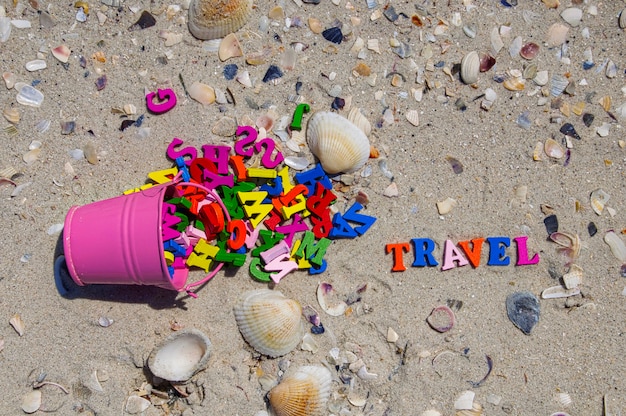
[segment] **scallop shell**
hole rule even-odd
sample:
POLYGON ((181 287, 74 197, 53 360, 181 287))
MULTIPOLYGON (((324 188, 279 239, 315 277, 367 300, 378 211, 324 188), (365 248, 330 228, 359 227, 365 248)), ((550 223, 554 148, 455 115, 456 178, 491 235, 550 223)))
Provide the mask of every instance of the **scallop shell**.
POLYGON ((480 59, 478 54, 476 51, 472 51, 464 56, 461 62, 461 78, 464 83, 469 84, 475 84, 478 80, 478 76, 480 68, 480 59))
POLYGON ((335 113, 327 112, 317 112, 309 119, 307 127, 307 142, 312 152, 320 161, 324 170, 331 175, 341 172, 349 173, 358 170, 368 161, 370 150, 370 144, 368 138, 362 130, 349 120, 335 113))
POLYGON ((234 312, 238 327, 244 338, 255 350, 262 354, 272 357, 276 357, 284 355, 296 348, 304 334, 304 327, 301 317, 302 307, 297 301, 285 297, 281 292, 267 289, 260 289, 246 292, 242 295, 234 308, 234 312))
POLYGON ((243 56, 243 52, 239 41, 234 33, 231 33, 224 37, 221 42, 218 51, 218 55, 219 59, 223 62, 231 58, 235 57, 239 57, 243 56))
POLYGON ((189 9, 189 17, 188 26, 191 33, 194 37, 204 40, 209 40, 221 38, 240 29, 250 17, 252 12, 252 0, 192 0, 189 9))
POLYGON ((352 122, 364 132, 367 137, 371 132, 371 124, 362 112, 360 108, 354 107, 348 112, 348 120, 352 122))
POLYGON ((153 375, 169 381, 180 382, 186 381, 199 371, 205 369, 210 355, 211 343, 207 336, 200 331, 192 329, 175 332, 168 337, 158 346, 153 349, 148 359, 148 366, 153 375))
POLYGON ((332 376, 330 372, 327 368, 319 366, 305 366, 300 368, 292 375, 287 377, 279 384, 272 389, 268 394, 270 406, 276 416, 321 416, 327 414, 326 409, 326 405, 331 393, 332 376))

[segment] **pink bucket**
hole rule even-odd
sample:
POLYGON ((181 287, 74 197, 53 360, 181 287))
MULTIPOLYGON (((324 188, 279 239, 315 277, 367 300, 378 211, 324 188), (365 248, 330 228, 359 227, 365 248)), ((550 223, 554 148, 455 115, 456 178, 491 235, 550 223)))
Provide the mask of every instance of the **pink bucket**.
MULTIPOLYGON (((63 235, 64 256, 69 273, 75 283, 81 286, 92 284, 118 284, 151 285, 172 290, 189 292, 190 288, 204 283, 214 276, 222 266, 221 262, 203 279, 187 286, 188 268, 176 269, 174 275, 170 275, 164 255, 162 234, 163 204, 165 200, 179 195, 175 184, 169 183, 152 187, 142 191, 128 194, 82 206, 72 206, 65 219, 63 235)), ((226 218, 230 220, 228 212, 217 194, 195 183, 181 183, 202 189, 221 206, 226 218)))

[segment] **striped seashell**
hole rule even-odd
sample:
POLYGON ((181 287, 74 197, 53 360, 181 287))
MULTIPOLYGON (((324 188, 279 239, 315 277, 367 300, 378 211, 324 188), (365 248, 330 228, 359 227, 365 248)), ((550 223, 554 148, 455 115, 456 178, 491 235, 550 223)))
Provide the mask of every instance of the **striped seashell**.
POLYGON ((325 172, 332 174, 353 172, 361 168, 368 161, 370 150, 370 142, 362 130, 349 120, 335 113, 329 112, 316 112, 308 122, 306 135, 308 144, 312 152, 319 160, 325 172))
POLYGON ((207 336, 199 330, 190 329, 172 333, 158 346, 154 348, 149 357, 148 362, 148 366, 154 375, 168 381, 183 382, 189 379, 196 373, 202 370, 206 367, 210 355, 211 343, 207 336))
POLYGON ((474 51, 471 51, 463 57, 461 64, 461 78, 464 83, 469 84, 473 84, 477 82, 480 68, 480 59, 478 53, 474 51))
POLYGON ((276 416, 321 416, 327 414, 326 409, 326 405, 329 398, 332 379, 331 373, 327 368, 320 366, 305 366, 299 368, 294 374, 283 379, 281 383, 274 387, 268 394, 269 402, 273 411, 276 416))
POLYGON ((302 309, 300 304, 296 301, 285 297, 281 292, 267 289, 260 289, 247 292, 242 295, 234 309, 235 318, 239 329, 246 341, 259 353, 272 357, 276 357, 284 355, 296 348, 304 334, 304 327, 301 317, 302 309))
POLYGON ((194 37, 204 40, 209 40, 221 38, 240 29, 247 21, 250 17, 252 12, 252 0, 192 0, 189 9, 189 17, 188 26, 191 33, 194 37))

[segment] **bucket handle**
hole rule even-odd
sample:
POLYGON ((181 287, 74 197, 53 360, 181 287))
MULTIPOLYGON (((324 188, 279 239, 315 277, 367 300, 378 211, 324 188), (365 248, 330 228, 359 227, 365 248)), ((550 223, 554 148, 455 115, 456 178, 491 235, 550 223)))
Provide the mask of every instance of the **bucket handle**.
MULTIPOLYGON (((178 182, 180 179, 180 175, 178 175, 171 181, 177 186, 181 185, 184 186, 190 186, 198 188, 206 192, 213 200, 219 204, 225 216, 227 222, 231 220, 230 215, 221 198, 216 192, 200 184, 193 182, 178 182)), ((185 291, 190 296, 194 298, 198 296, 192 289, 205 283, 212 279, 223 267, 224 263, 219 263, 212 271, 203 278, 195 282, 188 284, 178 291, 185 291)), ((229 253, 230 249, 226 248, 226 249, 229 253)))

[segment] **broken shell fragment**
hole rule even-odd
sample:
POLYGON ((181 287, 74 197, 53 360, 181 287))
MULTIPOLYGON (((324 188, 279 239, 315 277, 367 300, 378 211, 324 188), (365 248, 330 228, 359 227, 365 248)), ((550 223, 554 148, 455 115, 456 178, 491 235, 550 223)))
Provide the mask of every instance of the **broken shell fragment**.
POLYGON ((406 114, 406 120, 414 126, 419 126, 419 114, 417 110, 409 110, 406 114))
POLYGON ((192 0, 189 6, 189 13, 188 26, 191 33, 194 37, 204 40, 209 40, 221 38, 240 29, 245 24, 252 14, 252 0, 192 0))
POLYGON ((519 77, 510 77, 506 79, 503 83, 503 85, 507 90, 512 91, 522 91, 525 87, 525 81, 521 76, 519 77))
POLYGON ((56 47, 51 50, 53 56, 62 63, 67 63, 69 59, 71 52, 69 48, 65 45, 61 45, 56 47))
POLYGON ((560 15, 569 25, 573 27, 577 27, 580 23, 583 17, 583 13, 582 9, 574 7, 570 7, 563 10, 560 15))
POLYGON ((532 330, 539 320, 540 314, 540 309, 539 302, 535 295, 527 291, 523 291, 519 292, 515 292, 509 295, 506 300, 506 304, 507 314, 511 322, 525 334, 530 335, 532 330))
POLYGON ((559 23, 555 23, 548 29, 547 40, 548 47, 553 47, 562 45, 566 41, 569 30, 568 27, 559 23))
POLYGON ((286 377, 276 386, 269 391, 268 397, 271 408, 276 416, 319 416, 327 414, 326 405, 330 396, 331 391, 332 377, 330 372, 326 367, 318 366, 304 366, 297 369, 295 373, 286 377))
POLYGON ((440 305, 433 309, 430 314, 426 320, 429 325, 437 332, 444 333, 452 329, 455 324, 455 314, 448 306, 444 305, 440 305))
POLYGON ((561 159, 565 154, 564 150, 558 142, 550 138, 546 140, 544 147, 544 151, 546 154, 548 156, 555 159, 561 159))
POLYGON ((20 118, 20 114, 18 110, 14 108, 6 108, 3 110, 3 114, 6 120, 13 124, 17 124, 19 122, 20 118))
POLYGON ((331 284, 326 282, 322 282, 318 285, 317 292, 317 299, 320 306, 326 313, 332 316, 340 316, 344 314, 348 307, 345 301, 336 301, 336 293, 333 288, 331 284), (328 301, 333 299, 336 303, 331 306, 328 301))
POLYGON ((272 357, 282 356, 294 350, 304 335, 304 326, 301 318, 302 308, 298 302, 288 298, 278 291, 266 289, 258 289, 242 294, 234 309, 235 318, 240 332, 246 341, 259 353, 272 357))
POLYGON ((618 24, 621 29, 626 29, 626 8, 620 12, 618 20, 618 24))
POLYGON ((449 213, 456 206, 457 202, 455 199, 449 197, 444 200, 445 201, 437 202, 437 209, 440 215, 445 215, 449 213))
POLYGON ((542 299, 553 299, 564 298, 579 295, 580 293, 580 288, 576 287, 577 288, 567 289, 560 285, 556 286, 550 287, 542 291, 541 296, 542 299))
POLYGON ((582 268, 576 264, 572 264, 568 272, 562 276, 564 286, 568 289, 574 289, 578 287, 582 283, 584 272, 582 268))
POLYGON ((522 47, 519 53, 521 57, 527 60, 531 60, 535 58, 539 52, 539 45, 535 43, 531 42, 529 42, 522 46, 522 47))
POLYGON ((10 324, 18 334, 20 337, 23 336, 25 326, 22 319, 20 315, 16 313, 10 318, 9 322, 10 324))
POLYGON ((610 195, 601 189, 597 189, 592 192, 590 196, 590 200, 592 208, 597 215, 601 215, 604 209, 605 205, 608 201, 610 199, 610 195))
POLYGON ((370 150, 370 144, 368 138, 362 130, 349 120, 335 113, 322 111, 314 114, 308 122, 306 134, 307 142, 312 152, 319 160, 324 170, 330 174, 343 173, 351 173, 361 168, 368 161, 370 150))
POLYGON ((153 375, 172 382, 184 382, 191 378, 192 376, 206 367, 210 355, 211 343, 207 336, 199 330, 193 329, 174 332, 168 337, 158 346, 153 349, 148 359, 148 366, 153 375))
POLYGON ((461 62, 461 77, 462 81, 466 84, 475 84, 478 80, 478 75, 480 71, 480 59, 478 53, 475 51, 471 51, 464 56, 461 62))
POLYGON ((239 57, 243 56, 243 52, 239 41, 234 33, 231 33, 224 37, 220 43, 218 54, 219 59, 223 62, 231 58, 235 57, 239 57))

